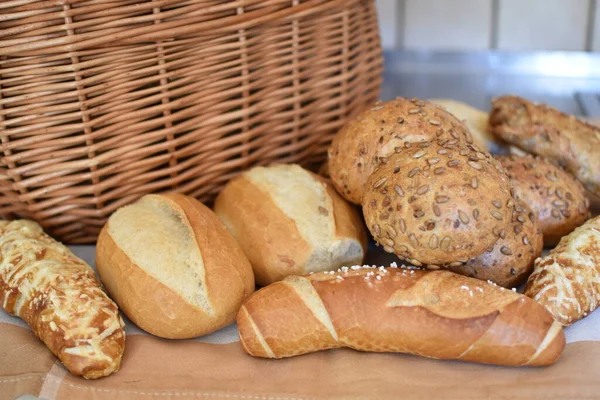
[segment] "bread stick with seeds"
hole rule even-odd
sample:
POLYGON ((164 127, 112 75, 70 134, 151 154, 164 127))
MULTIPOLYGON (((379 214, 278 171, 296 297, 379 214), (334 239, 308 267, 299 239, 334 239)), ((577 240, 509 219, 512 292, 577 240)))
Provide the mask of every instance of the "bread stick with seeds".
POLYGON ((71 373, 91 379, 107 376, 119 370, 125 343, 124 325, 114 302, 105 294, 92 269, 66 247, 46 235, 37 223, 25 220, 13 221, 0 221, 0 300, 4 310, 21 318, 29 325, 34 333, 60 360, 71 373))
POLYGON ((301 277, 293 276, 263 288, 249 297, 238 313, 237 323, 243 348, 250 355, 267 358, 284 358, 322 350, 345 347, 361 351, 409 353, 437 359, 452 359, 511 366, 540 366, 554 363, 565 347, 565 338, 561 327, 543 307, 525 296, 489 283, 455 274, 448 271, 429 271, 392 268, 370 268, 353 267, 301 277))
POLYGON ((493 100, 492 109, 489 118, 490 131, 499 138, 528 152, 543 157, 564 168, 576 177, 590 192, 600 195, 600 157, 598 153, 600 146, 600 127, 589 124, 546 105, 536 104, 516 96, 504 96, 493 100))

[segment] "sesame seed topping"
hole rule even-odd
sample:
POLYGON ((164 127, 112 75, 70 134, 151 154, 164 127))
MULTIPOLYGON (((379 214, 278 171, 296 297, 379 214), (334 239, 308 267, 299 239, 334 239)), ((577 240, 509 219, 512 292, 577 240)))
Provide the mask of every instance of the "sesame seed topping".
POLYGON ((467 161, 468 165, 477 170, 481 170, 482 169, 482 165, 480 163, 473 161, 467 161))
POLYGON ((395 192, 399 195, 397 196, 403 197, 405 196, 404 192, 401 186, 397 185, 395 185, 394 188, 395 192))
POLYGON ((443 154, 447 154, 447 150, 445 149, 441 149, 437 151, 437 153, 443 155, 443 154))
POLYGON ((408 110, 408 113, 411 114, 416 114, 420 112, 422 110, 419 108, 412 108, 408 110))
POLYGON ((428 152, 425 150, 420 150, 413 154, 413 158, 416 159, 423 157, 428 152))
POLYGON ((329 211, 325 208, 321 206, 319 206, 318 209, 319 213, 325 216, 329 215, 329 211))
POLYGON ((375 184, 373 186, 374 189, 377 189, 384 185, 387 181, 387 178, 384 177, 375 182, 375 184))
POLYGON ((506 246, 502 246, 500 250, 501 253, 505 255, 511 255, 513 254, 511 250, 506 246))
POLYGON ((492 203, 493 206, 499 209, 503 207, 502 206, 501 202, 497 200, 493 200, 492 203))
POLYGON ((439 175, 443 173, 446 169, 445 167, 439 167, 435 169, 434 170, 434 174, 439 175))
POLYGON ((422 185, 417 189, 417 193, 418 195, 422 195, 428 192, 429 190, 429 185, 422 185))
POLYGON ((420 172, 420 168, 417 167, 413 169, 409 172, 408 177, 412 178, 415 175, 419 172, 420 172))
POLYGON ((503 220, 503 215, 497 211, 493 210, 489 212, 495 219, 499 220, 503 220))
POLYGON ((477 189, 478 187, 479 181, 478 183, 478 178, 475 176, 474 176, 471 181, 471 186, 473 189, 477 189))
POLYGON ((449 201, 449 197, 444 195, 439 195, 435 197, 435 201, 440 204, 445 203, 449 201))
POLYGON ((399 222, 401 232, 404 233, 406 233, 406 223, 404 219, 402 217, 399 222))
POLYGON ((438 126, 440 125, 440 122, 436 120, 432 119, 430 119, 429 122, 431 125, 438 126))
POLYGON ((565 204, 565 202, 561 200, 555 200, 551 203, 556 207, 563 207, 565 204))
POLYGON ((439 158, 431 158, 427 160, 428 164, 433 165, 433 164, 437 164, 440 160, 439 158))
POLYGON ((433 207, 433 209, 435 216, 439 217, 441 214, 441 212, 439 206, 436 204, 434 204, 433 207))
POLYGON ((459 218, 462 223, 466 225, 470 222, 470 220, 466 213, 461 210, 458 210, 458 212, 459 218))
POLYGON ((455 159, 450 161, 447 164, 448 167, 454 167, 460 164, 460 160, 455 159))
POLYGON ((528 240, 527 236, 523 236, 522 241, 524 245, 528 245, 529 244, 529 240, 528 240))

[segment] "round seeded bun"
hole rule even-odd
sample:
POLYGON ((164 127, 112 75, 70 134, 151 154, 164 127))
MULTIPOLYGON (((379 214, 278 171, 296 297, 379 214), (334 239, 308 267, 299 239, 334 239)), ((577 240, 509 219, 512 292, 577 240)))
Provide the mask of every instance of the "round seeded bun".
POLYGON ((543 237, 534 214, 523 202, 516 200, 512 215, 510 227, 506 230, 493 230, 494 235, 498 236, 497 242, 489 247, 483 254, 471 259, 465 264, 449 267, 450 271, 483 280, 490 280, 503 287, 515 287, 523 283, 533 271, 534 260, 542 255, 543 245, 543 237))
POLYGON ((508 179, 499 163, 488 154, 480 151, 470 145, 458 146, 445 140, 410 145, 391 157, 375 171, 367 181, 363 202, 363 211, 367 225, 376 240, 383 245, 385 250, 418 266, 428 265, 433 269, 449 265, 457 265, 479 255, 496 242, 497 238, 492 231, 508 230, 514 201, 511 195, 508 179))
POLYGON ((357 204, 361 203, 365 183, 377 165, 406 144, 432 140, 442 137, 464 144, 473 142, 472 137, 465 125, 451 114, 435 104, 417 99, 398 99, 384 103, 378 103, 372 108, 364 112, 348 122, 340 132, 336 135, 328 152, 329 173, 334 184, 339 193, 350 202, 357 204))
POLYGON ((589 201, 586 196, 585 190, 582 184, 566 171, 542 159, 528 155, 521 157, 511 155, 497 158, 506 169, 516 196, 525 202, 532 210, 538 220, 538 224, 542 231, 545 246, 550 247, 556 245, 562 237, 568 234, 586 221, 589 217, 589 201))

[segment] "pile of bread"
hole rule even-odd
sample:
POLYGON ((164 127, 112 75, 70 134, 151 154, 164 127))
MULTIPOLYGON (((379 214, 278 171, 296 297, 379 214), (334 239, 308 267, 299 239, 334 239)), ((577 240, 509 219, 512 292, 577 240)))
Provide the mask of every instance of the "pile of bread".
POLYGON ((550 108, 513 97, 495 99, 487 126, 482 126, 481 115, 463 121, 433 102, 401 98, 377 105, 352 119, 335 137, 321 176, 295 165, 256 166, 230 181, 216 199, 213 211, 194 199, 180 194, 149 194, 113 213, 97 241, 96 264, 101 284, 90 267, 44 233, 39 225, 30 221, 0 221, 0 298, 4 309, 23 318, 72 373, 91 379, 117 372, 126 343, 119 308, 135 325, 156 336, 172 339, 192 338, 213 332, 237 320, 241 344, 247 353, 259 357, 282 358, 340 346, 365 351, 395 351, 442 359, 454 359, 504 365, 549 365, 557 359, 566 344, 562 328, 591 313, 600 301, 600 218, 590 219, 586 190, 600 195, 600 129, 550 108), (367 250, 367 229, 378 245, 408 265, 362 266, 367 250), (532 155, 491 157, 490 142, 506 147, 512 145, 532 155), (540 258, 543 248, 557 245, 547 257, 540 258), (524 296, 513 288, 527 281, 524 296))

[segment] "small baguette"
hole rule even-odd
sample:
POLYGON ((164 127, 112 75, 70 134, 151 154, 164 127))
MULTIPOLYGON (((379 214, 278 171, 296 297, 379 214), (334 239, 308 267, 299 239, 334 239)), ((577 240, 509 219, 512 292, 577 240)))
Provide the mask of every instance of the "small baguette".
POLYGON ((362 351, 409 353, 439 359, 452 359, 511 366, 539 366, 553 364, 565 347, 565 338, 561 327, 544 308, 525 296, 489 283, 458 275, 448 271, 427 271, 390 268, 352 268, 343 268, 336 273, 319 273, 303 277, 290 277, 262 289, 250 297, 241 308, 237 319, 240 338, 245 351, 253 356, 269 358, 283 358, 332 348, 347 347, 362 351))
POLYGON ((562 238, 557 247, 550 251, 548 256, 537 259, 534 265, 534 272, 529 278, 525 291, 525 294, 544 306, 554 317, 559 322, 567 326, 585 317, 600 306, 600 216, 597 216, 576 229, 568 235, 562 238))
POLYGON ((116 305, 104 292, 92 269, 67 248, 46 235, 37 223, 25 220, 9 222, 0 220, 0 300, 5 311, 21 318, 30 326, 32 330, 60 360, 71 373, 92 379, 109 375, 119 370, 125 343, 124 325, 116 305))

